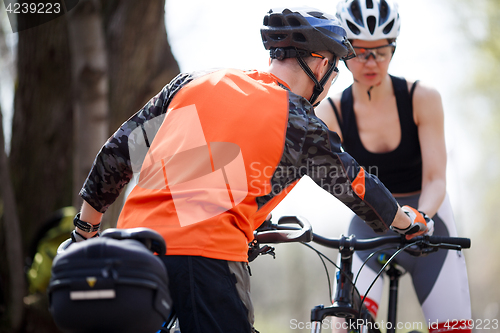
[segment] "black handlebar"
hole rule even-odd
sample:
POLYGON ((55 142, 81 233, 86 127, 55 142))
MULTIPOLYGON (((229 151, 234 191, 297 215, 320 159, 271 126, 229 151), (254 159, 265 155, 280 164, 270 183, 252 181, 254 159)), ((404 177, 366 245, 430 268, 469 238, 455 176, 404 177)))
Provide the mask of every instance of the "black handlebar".
POLYGON ((400 245, 415 243, 440 248, 457 250, 466 248, 470 248, 471 242, 469 238, 437 236, 419 236, 407 241, 403 236, 398 235, 392 236, 379 237, 370 239, 358 239, 354 237, 345 237, 338 239, 331 239, 315 234, 313 240, 314 242, 327 247, 336 249, 349 247, 353 250, 366 250, 375 248, 383 245, 394 244, 402 244, 400 245))
POLYGON ((343 236, 338 239, 327 238, 312 232, 312 228, 309 222, 303 217, 285 216, 278 221, 278 224, 274 224, 269 221, 264 222, 262 226, 255 231, 254 235, 260 244, 269 243, 300 242, 307 242, 311 241, 329 248, 341 249, 348 248, 353 251, 373 249, 382 245, 397 244, 403 246, 407 244, 417 244, 426 247, 432 247, 436 248, 458 250, 470 248, 471 242, 470 238, 437 236, 419 236, 407 241, 404 236, 399 235, 378 237, 369 239, 358 239, 354 236, 347 237, 343 236), (294 223, 299 224, 301 228, 290 226, 283 226, 283 224, 289 224, 294 223))
POLYGON ((257 241, 262 244, 266 243, 271 244, 293 242, 311 242, 313 235, 311 224, 304 218, 296 216, 284 216, 279 219, 278 224, 274 224, 269 220, 265 221, 262 226, 254 232, 254 236, 257 241), (301 228, 287 226, 283 226, 283 224, 298 224, 301 228))

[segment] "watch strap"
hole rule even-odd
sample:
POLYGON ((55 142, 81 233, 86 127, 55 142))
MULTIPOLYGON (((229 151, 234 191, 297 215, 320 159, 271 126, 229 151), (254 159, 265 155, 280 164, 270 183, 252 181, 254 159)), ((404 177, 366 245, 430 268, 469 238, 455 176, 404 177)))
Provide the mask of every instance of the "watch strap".
POLYGON ((74 226, 83 231, 88 233, 98 231, 100 227, 100 223, 94 225, 88 222, 82 221, 80 218, 81 213, 79 212, 75 217, 73 221, 74 226))

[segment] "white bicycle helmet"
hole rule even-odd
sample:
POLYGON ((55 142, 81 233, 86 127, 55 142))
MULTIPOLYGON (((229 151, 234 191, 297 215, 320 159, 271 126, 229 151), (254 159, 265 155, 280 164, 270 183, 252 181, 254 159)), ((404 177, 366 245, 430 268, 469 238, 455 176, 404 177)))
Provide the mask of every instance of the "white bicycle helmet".
POLYGON ((390 0, 343 0, 337 4, 337 16, 345 29, 349 39, 356 39, 370 41, 384 39, 397 39, 400 29, 400 19, 398 11, 398 4, 390 0))

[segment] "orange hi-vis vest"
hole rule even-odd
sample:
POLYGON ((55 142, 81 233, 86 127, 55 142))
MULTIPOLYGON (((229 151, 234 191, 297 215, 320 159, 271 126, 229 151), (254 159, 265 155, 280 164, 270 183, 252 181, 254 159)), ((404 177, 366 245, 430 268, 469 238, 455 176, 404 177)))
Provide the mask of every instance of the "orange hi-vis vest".
POLYGON ((184 86, 171 101, 164 119, 145 157, 138 183, 127 198, 118 222, 118 228, 146 227, 155 229, 166 239, 168 255, 191 255, 238 261, 247 261, 248 244, 253 238, 253 232, 279 200, 275 201, 257 214, 256 198, 272 192, 270 180, 282 156, 288 117, 288 105, 287 92, 276 84, 276 77, 256 72, 250 72, 244 75, 237 71, 223 70, 201 77, 184 86))
POLYGON ((156 230, 166 239, 168 255, 192 255, 232 261, 247 261, 248 242, 253 239, 253 232, 302 177, 307 176, 350 208, 377 232, 384 232, 392 222, 398 207, 391 194, 375 176, 367 172, 347 153, 343 151, 339 136, 329 131, 325 124, 315 116, 312 105, 304 98, 291 92, 286 84, 270 73, 227 69, 213 72, 182 73, 168 84, 140 110, 124 123, 103 146, 80 193, 83 199, 98 211, 104 213, 130 181, 135 184, 125 203, 118 221, 118 228, 146 227, 156 230))

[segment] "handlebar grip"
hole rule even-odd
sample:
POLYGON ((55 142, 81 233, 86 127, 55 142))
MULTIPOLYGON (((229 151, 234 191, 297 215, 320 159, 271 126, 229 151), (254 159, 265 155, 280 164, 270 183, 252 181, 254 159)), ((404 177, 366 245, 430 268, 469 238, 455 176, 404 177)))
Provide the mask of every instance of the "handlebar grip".
POLYGON ((311 225, 304 217, 288 216, 284 216, 279 219, 278 224, 272 224, 269 226, 272 230, 260 230, 255 232, 254 235, 255 239, 260 243, 266 243, 270 244, 274 243, 303 242, 311 242, 313 233, 311 225), (279 226, 285 224, 293 224, 297 224, 302 228, 285 227, 279 226))
POLYGON ((469 238, 455 237, 433 236, 428 236, 428 239, 431 244, 444 244, 457 245, 461 247, 462 248, 467 249, 471 247, 471 241, 469 238))

